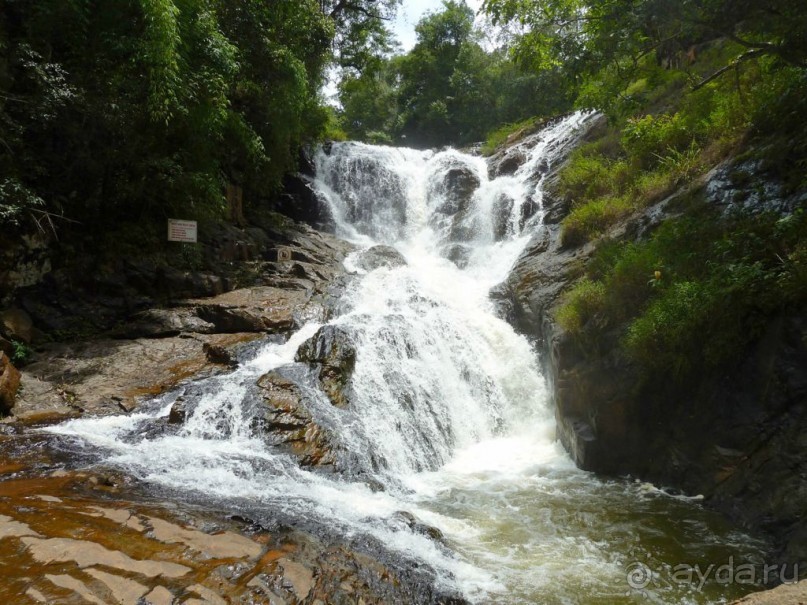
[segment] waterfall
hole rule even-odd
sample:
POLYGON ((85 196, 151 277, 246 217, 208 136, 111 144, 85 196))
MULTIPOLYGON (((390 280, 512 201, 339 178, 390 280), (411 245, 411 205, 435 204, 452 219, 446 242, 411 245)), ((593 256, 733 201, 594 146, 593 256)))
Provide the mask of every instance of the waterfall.
MULTIPOLYGON (((231 374, 205 379, 163 396, 142 412, 126 416, 74 420, 49 430, 103 451, 103 463, 122 468, 146 482, 325 528, 339 536, 370 535, 391 551, 430 565, 439 582, 481 602, 524 603, 625 603, 624 566, 635 556, 671 557, 659 544, 659 535, 709 548, 725 540, 693 504, 637 482, 603 482, 575 468, 555 440, 553 419, 535 352, 497 313, 488 292, 503 280, 542 222, 543 183, 548 169, 572 142, 589 115, 578 112, 551 125, 524 143, 525 160, 513 174, 491 178, 485 159, 454 150, 424 151, 338 142, 317 154, 315 190, 331 211, 338 234, 359 247, 344 263, 355 275, 340 302, 338 315, 325 326, 313 322, 303 326, 284 343, 268 343, 231 374), (267 441, 256 427, 255 383, 273 369, 296 382, 312 418, 330 436, 335 474, 322 473, 301 466, 296 458, 267 441), (324 328, 350 352, 351 373, 344 387, 345 405, 335 405, 300 358, 303 349, 319 351, 324 328), (165 418, 178 396, 189 402, 187 422, 173 434, 147 428, 165 418), (395 513, 405 509, 445 533, 448 547, 402 525, 395 513), (655 537, 654 547, 644 545, 641 536, 655 537)), ((668 603, 711 602, 708 597, 691 599, 690 591, 670 587, 661 599, 668 603)))

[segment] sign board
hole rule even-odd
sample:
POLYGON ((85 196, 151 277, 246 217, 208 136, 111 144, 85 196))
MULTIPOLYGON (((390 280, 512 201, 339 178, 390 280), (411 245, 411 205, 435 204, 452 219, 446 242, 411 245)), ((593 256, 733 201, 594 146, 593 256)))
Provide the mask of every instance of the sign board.
POLYGON ((172 219, 168 219, 168 241, 192 243, 197 243, 197 222, 193 221, 172 219))
POLYGON ((292 250, 289 248, 281 247, 277 249, 278 261, 283 262, 292 261, 292 250))

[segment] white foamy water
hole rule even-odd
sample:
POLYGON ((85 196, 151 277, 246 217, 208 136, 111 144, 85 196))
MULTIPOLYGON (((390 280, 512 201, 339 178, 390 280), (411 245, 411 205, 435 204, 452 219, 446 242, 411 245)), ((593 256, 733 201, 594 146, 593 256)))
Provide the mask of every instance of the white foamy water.
POLYGON ((576 114, 553 125, 531 141, 526 162, 512 175, 490 180, 485 160, 450 149, 436 153, 341 142, 317 156, 317 190, 332 212, 339 234, 366 249, 379 243, 395 247, 407 261, 405 266, 362 271, 359 251, 347 259, 346 267, 361 274, 344 295, 341 314, 330 323, 349 334, 357 352, 346 411, 335 407, 310 384, 301 386, 310 398, 312 416, 334 435, 343 476, 321 474, 301 468, 293 457, 268 445, 254 428, 252 394, 256 380, 272 369, 293 367, 296 350, 322 326, 306 324, 284 344, 268 344, 232 374, 204 380, 156 401, 150 412, 118 417, 70 421, 52 430, 100 450, 105 464, 121 467, 147 481, 172 489, 240 503, 324 526, 346 537, 369 533, 393 552, 430 564, 441 583, 481 603, 615 603, 628 602, 699 603, 722 602, 724 589, 709 586, 703 591, 660 582, 637 594, 627 585, 625 568, 636 560, 663 567, 694 557, 758 556, 760 546, 688 502, 628 481, 602 481, 577 469, 555 441, 553 416, 535 352, 527 341, 496 315, 488 292, 505 278, 542 220, 543 175, 588 116, 576 114), (147 430, 166 415, 179 395, 190 402, 188 420, 175 435, 147 430), (410 529, 394 513, 405 509, 445 533, 448 548, 410 529), (371 490, 369 483, 384 485, 384 491, 371 490))

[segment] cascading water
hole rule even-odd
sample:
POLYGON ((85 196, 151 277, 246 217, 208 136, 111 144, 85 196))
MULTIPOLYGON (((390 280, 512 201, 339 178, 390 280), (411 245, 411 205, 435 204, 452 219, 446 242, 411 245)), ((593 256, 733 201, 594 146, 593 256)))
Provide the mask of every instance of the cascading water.
POLYGON ((542 220, 542 182, 547 168, 589 116, 578 113, 547 128, 533 141, 526 162, 512 175, 490 179, 485 161, 450 149, 436 153, 341 142, 318 154, 316 188, 332 214, 339 234, 364 248, 348 257, 346 266, 359 275, 341 300, 339 315, 329 324, 349 339, 356 352, 345 408, 335 407, 311 381, 301 380, 312 416, 333 435, 338 475, 326 475, 301 468, 295 459, 267 444, 255 430, 252 390, 257 379, 272 369, 294 369, 295 352, 322 327, 318 324, 305 324, 285 344, 268 344, 234 373, 201 381, 156 401, 150 411, 129 416, 71 421, 52 430, 105 451, 104 463, 121 467, 151 483, 265 509, 323 527, 339 535, 370 534, 393 552, 430 564, 441 582, 482 603, 619 603, 623 602, 718 603, 732 591, 711 581, 700 587, 655 579, 645 584, 628 583, 625 569, 636 562, 660 569, 673 565, 735 558, 758 563, 762 545, 724 525, 687 499, 671 497, 651 486, 626 481, 603 481, 576 469, 554 439, 554 424, 532 346, 497 316, 488 291, 504 278, 542 220), (166 416, 178 395, 194 403, 180 432, 168 435, 148 431, 149 425, 166 416), (448 548, 408 528, 394 513, 405 509, 445 533, 448 548), (393 246, 405 260, 368 270, 363 251, 379 244, 393 246))

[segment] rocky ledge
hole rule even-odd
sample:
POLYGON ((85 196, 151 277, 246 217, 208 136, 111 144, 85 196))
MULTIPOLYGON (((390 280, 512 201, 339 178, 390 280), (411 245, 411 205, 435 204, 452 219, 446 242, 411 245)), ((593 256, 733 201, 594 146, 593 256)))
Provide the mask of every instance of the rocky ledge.
POLYGON ((259 228, 222 227, 207 253, 215 259, 206 271, 182 271, 166 266, 129 260, 120 262, 114 275, 99 270, 87 277, 80 268, 65 268, 45 275, 41 282, 18 290, 12 307, 0 314, 0 344, 6 343, 0 363, 0 407, 13 414, 11 420, 40 421, 88 413, 116 413, 132 411, 141 400, 158 394, 184 380, 229 370, 246 343, 272 334, 282 338, 309 320, 326 320, 346 278, 342 262, 352 247, 337 238, 286 220, 269 232, 259 228), (12 342, 32 353, 21 368, 20 378, 6 356, 14 354, 12 342), (114 292, 114 296, 99 295, 100 291, 114 292))

